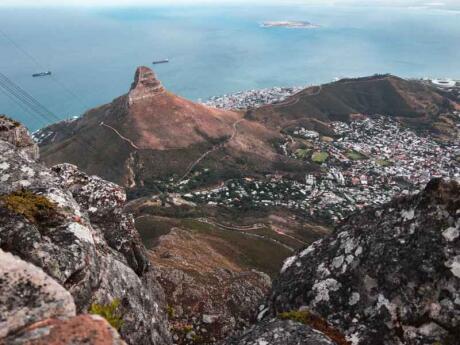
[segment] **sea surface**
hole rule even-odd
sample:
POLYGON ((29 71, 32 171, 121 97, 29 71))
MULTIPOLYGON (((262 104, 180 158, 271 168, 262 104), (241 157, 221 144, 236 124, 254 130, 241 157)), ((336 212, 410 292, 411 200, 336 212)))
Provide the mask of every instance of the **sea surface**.
POLYGON ((236 6, 120 8, 41 8, 30 9, 0 8, 0 71, 28 93, 51 113, 44 116, 26 108, 24 104, 9 98, 0 90, 0 113, 7 114, 25 123, 32 132, 54 121, 80 115, 89 108, 109 102, 114 98, 128 91, 136 67, 140 65, 152 66, 152 60, 169 58, 171 63, 153 66, 164 85, 173 92, 193 100, 250 89, 278 86, 308 85, 328 82, 337 77, 351 77, 382 73, 391 73, 405 77, 448 77, 460 79, 460 12, 422 7, 411 8, 336 6, 236 6), (316 29, 261 28, 261 21, 299 20, 321 25, 316 29), (32 78, 30 74, 49 70, 53 72, 53 77, 32 78))

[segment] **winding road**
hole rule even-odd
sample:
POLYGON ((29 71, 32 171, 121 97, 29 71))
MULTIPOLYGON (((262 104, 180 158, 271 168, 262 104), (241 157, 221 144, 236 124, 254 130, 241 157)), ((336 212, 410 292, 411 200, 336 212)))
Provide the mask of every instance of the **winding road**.
POLYGON ((259 234, 251 233, 250 230, 256 230, 265 227, 263 224, 254 224, 253 226, 247 227, 243 230, 239 227, 222 226, 222 225, 210 220, 206 218, 198 218, 193 220, 203 223, 211 225, 217 227, 222 230, 228 231, 237 232, 245 236, 250 237, 262 239, 272 242, 283 247, 292 252, 296 251, 293 247, 289 246, 282 242, 278 240, 259 234))

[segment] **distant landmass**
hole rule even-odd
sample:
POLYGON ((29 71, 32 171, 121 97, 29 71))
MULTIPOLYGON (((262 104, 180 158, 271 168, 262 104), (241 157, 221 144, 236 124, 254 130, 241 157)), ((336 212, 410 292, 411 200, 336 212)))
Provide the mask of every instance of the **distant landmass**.
POLYGON ((307 21, 266 21, 261 24, 262 28, 267 28, 280 27, 294 29, 310 29, 319 28, 320 26, 316 24, 311 23, 307 21))

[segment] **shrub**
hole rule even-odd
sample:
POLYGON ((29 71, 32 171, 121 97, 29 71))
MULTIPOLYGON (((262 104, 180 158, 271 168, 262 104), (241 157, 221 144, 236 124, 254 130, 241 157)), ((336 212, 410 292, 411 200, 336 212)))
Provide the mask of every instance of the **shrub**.
POLYGON ((34 223, 37 223, 50 218, 56 214, 56 205, 45 197, 34 193, 35 192, 24 190, 20 190, 0 197, 0 202, 6 208, 14 213, 22 215, 30 221, 34 223))
POLYGON ((93 303, 90 308, 89 311, 90 314, 98 315, 106 319, 112 327, 118 330, 122 327, 123 323, 122 316, 119 309, 120 303, 120 299, 115 299, 108 304, 103 304, 93 303))
POLYGON ((299 159, 304 159, 309 155, 310 151, 311 150, 305 149, 297 149, 295 152, 296 157, 299 159))
POLYGON ((326 152, 314 152, 312 156, 311 155, 311 160, 316 163, 321 164, 325 162, 329 157, 329 154, 326 152))
POLYGON ((167 307, 167 314, 169 319, 170 319, 174 318, 175 314, 175 310, 173 306, 169 305, 167 307))

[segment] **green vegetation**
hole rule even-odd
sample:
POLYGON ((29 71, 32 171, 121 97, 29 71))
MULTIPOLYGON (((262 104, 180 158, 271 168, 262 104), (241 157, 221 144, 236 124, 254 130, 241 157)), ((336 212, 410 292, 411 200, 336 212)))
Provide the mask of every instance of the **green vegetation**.
POLYGON ((318 164, 322 164, 323 163, 329 158, 329 154, 326 152, 314 152, 312 156, 311 155, 311 160, 316 163, 318 164))
POLYGON ((14 213, 22 215, 30 221, 34 223, 38 223, 51 217, 56 214, 56 205, 45 197, 34 193, 34 192, 24 190, 20 190, 0 197, 0 203, 6 208, 14 213))
POLYGON ((293 311, 284 312, 279 314, 278 316, 280 319, 287 320, 291 320, 302 323, 308 325, 310 317, 310 315, 308 311, 293 310, 293 311))
POLYGON ((304 149, 297 149, 295 152, 296 157, 299 159, 304 159, 308 156, 311 151, 312 150, 304 149))
POLYGON ((374 162, 380 166, 385 167, 391 166, 394 164, 390 161, 385 159, 378 159, 374 162))
POLYGON ((351 150, 347 152, 346 155, 350 160, 363 160, 367 158, 365 155, 359 152, 354 150, 351 150))
POLYGON ((98 315, 104 318, 108 321, 111 326, 118 330, 123 326, 122 316, 119 309, 120 303, 119 299, 114 299, 111 303, 107 304, 101 304, 93 303, 90 308, 89 311, 90 314, 98 315))
POLYGON ((311 327, 323 333, 333 340, 333 341, 339 345, 350 345, 350 342, 348 342, 343 334, 334 328, 329 325, 324 319, 319 316, 312 313, 307 310, 294 310, 285 312, 278 314, 278 318, 285 320, 290 320, 302 323, 311 327))
POLYGON ((173 306, 169 305, 167 307, 167 314, 169 319, 171 319, 175 317, 175 310, 173 306))

